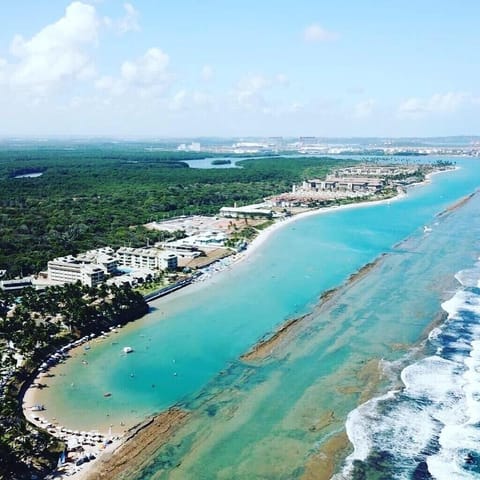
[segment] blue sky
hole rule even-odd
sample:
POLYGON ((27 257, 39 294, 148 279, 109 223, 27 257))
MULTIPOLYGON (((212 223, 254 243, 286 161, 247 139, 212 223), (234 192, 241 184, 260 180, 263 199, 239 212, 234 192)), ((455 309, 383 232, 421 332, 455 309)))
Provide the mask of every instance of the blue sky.
POLYGON ((254 1, 189 0, 169 1, 137 0, 126 2, 115 0, 75 1, 53 0, 17 0, 0 6, 0 135, 37 135, 186 136, 308 135, 327 136, 413 136, 479 134, 480 92, 479 34, 480 2, 472 0, 459 2, 422 0, 397 2, 339 0, 335 2, 298 0, 254 1))

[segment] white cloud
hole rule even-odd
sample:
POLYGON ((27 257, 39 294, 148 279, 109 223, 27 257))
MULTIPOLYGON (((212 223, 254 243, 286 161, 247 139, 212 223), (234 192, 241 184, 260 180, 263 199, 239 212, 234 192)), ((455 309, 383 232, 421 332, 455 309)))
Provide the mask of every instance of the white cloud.
POLYGON ((115 96, 119 96, 125 93, 126 89, 126 85, 121 79, 110 76, 102 76, 96 80, 95 85, 96 89, 107 91, 110 95, 115 96))
POLYGON ((168 78, 167 68, 170 60, 168 55, 158 48, 150 48, 143 56, 134 61, 127 61, 123 63, 121 69, 122 77, 129 84, 148 86, 165 82, 168 78))
POLYGON ((192 97, 194 105, 201 107, 211 107, 213 103, 213 100, 210 94, 204 92, 196 91, 192 93, 192 97))
POLYGON ((275 81, 280 85, 286 86, 289 85, 290 82, 288 77, 284 73, 280 73, 275 76, 275 81))
POLYGON ((463 92, 450 92, 443 94, 435 94, 428 98, 423 98, 413 97, 408 99, 401 103, 398 109, 399 116, 405 116, 416 117, 423 116, 434 113, 452 113, 469 103, 473 103, 475 100, 471 94, 463 92))
POLYGON ((376 104, 375 100, 371 99, 367 99, 359 102, 354 106, 353 112, 353 116, 354 118, 358 118, 360 119, 370 117, 376 104))
POLYGON ((214 76, 214 72, 213 68, 209 65, 204 65, 202 68, 201 72, 201 76, 203 80, 207 82, 211 80, 212 80, 213 76, 214 76))
POLYGON ((113 96, 118 96, 123 94, 129 90, 138 93, 142 96, 158 96, 163 94, 170 85, 172 80, 172 76, 169 72, 168 68, 170 60, 168 55, 158 48, 150 48, 143 55, 136 59, 123 62, 121 66, 121 73, 119 77, 105 76, 99 78, 95 83, 96 89, 105 90, 113 96))
POLYGON ((179 91, 174 95, 170 101, 169 106, 170 110, 177 111, 184 109, 187 97, 187 91, 183 89, 179 91))
POLYGON ((0 57, 0 84, 2 84, 6 79, 7 78, 6 73, 7 61, 4 59, 0 57))
POLYGON ((213 105, 213 100, 211 96, 207 93, 199 91, 188 92, 187 90, 183 89, 177 92, 170 100, 168 106, 169 110, 177 112, 180 111, 193 110, 191 109, 199 108, 203 110, 210 109, 213 105))
POLYGON ((139 20, 139 12, 134 8, 132 4, 126 2, 124 5, 125 12, 125 16, 120 20, 119 27, 121 33, 125 33, 131 31, 140 31, 139 20))
POLYGON ((310 25, 306 27, 303 33, 304 40, 311 43, 318 42, 324 42, 337 40, 339 38, 339 34, 335 32, 330 31, 315 23, 310 25))
POLYGON ((268 77, 258 74, 249 75, 241 79, 232 93, 235 106, 248 110, 257 110, 264 113, 271 110, 268 107, 265 95, 267 91, 277 87, 285 87, 288 85, 289 81, 286 75, 280 73, 272 77, 268 77))
POLYGON ((15 35, 10 48, 11 54, 18 58, 18 62, 11 65, 11 81, 13 85, 30 89, 37 93, 44 94, 56 87, 62 82, 91 77, 95 70, 92 60, 88 52, 89 48, 96 46, 100 24, 94 7, 76 0, 66 8, 65 15, 55 23, 48 25, 30 39, 26 40, 20 35, 15 35))
POLYGON ((109 17, 104 17, 104 24, 108 27, 116 30, 121 34, 123 34, 134 31, 139 31, 141 30, 139 22, 140 14, 131 3, 126 2, 123 6, 124 7, 125 13, 123 17, 119 19, 113 19, 109 17))
POLYGON ((271 85, 271 81, 262 75, 251 75, 246 77, 245 77, 239 81, 233 93, 234 101, 237 106, 249 110, 264 107, 265 103, 265 100, 263 96, 263 91, 271 85))

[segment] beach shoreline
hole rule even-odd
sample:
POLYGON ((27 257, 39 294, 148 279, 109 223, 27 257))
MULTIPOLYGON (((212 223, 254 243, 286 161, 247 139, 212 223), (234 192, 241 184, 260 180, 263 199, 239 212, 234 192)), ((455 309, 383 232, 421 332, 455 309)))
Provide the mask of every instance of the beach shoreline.
MULTIPOLYGON (((201 281, 196 281, 182 289, 173 292, 167 296, 159 298, 150 302, 151 306, 159 308, 166 302, 176 302, 185 295, 190 295, 217 282, 221 282, 224 274, 228 272, 237 264, 250 258, 259 251, 275 232, 298 221, 308 217, 330 213, 343 210, 358 208, 366 208, 377 205, 386 204, 404 198, 408 193, 399 190, 397 194, 389 198, 351 203, 343 205, 319 208, 306 211, 285 219, 280 220, 259 233, 248 246, 246 250, 232 256, 226 267, 201 281)), ((112 444, 97 456, 96 460, 87 464, 89 469, 83 468, 72 477, 79 480, 90 478, 89 473, 101 459, 106 457, 105 452, 111 452, 130 442, 136 442, 135 437, 129 437, 127 433, 132 425, 128 425, 122 433, 116 437, 112 444)), ((45 424, 32 421, 31 406, 36 404, 36 388, 28 388, 23 399, 23 409, 26 420, 41 428, 45 428, 45 424)), ((429 182, 432 175, 443 172, 439 171, 427 175, 424 182, 410 186, 409 189, 414 186, 422 185, 429 182)), ((71 352, 72 356, 79 354, 81 346, 71 352)), ((154 418, 164 415, 165 411, 157 414, 154 418)), ((32 384, 42 379, 37 377, 32 384)), ((133 429, 142 424, 137 422, 133 429)))
MULTIPOLYGON (((184 296, 194 294, 203 289, 222 281, 224 275, 228 274, 234 267, 255 255, 268 241, 279 230, 305 218, 355 208, 367 208, 374 205, 387 204, 393 201, 403 198, 406 194, 400 190, 397 195, 390 198, 377 200, 359 202, 336 206, 325 207, 306 211, 285 219, 276 222, 261 232, 252 241, 245 250, 232 256, 230 261, 226 267, 218 271, 201 281, 193 282, 185 287, 150 302, 150 305, 156 309, 160 309, 166 302, 176 302, 184 296)), ((95 449, 95 459, 76 468, 73 478, 77 480, 86 480, 95 466, 110 454, 129 442, 136 442, 135 437, 128 439, 128 432, 139 427, 145 422, 131 421, 124 419, 124 423, 120 429, 116 424, 114 434, 108 431, 107 423, 98 426, 97 432, 112 443, 104 446, 102 450, 95 449)), ((38 428, 46 429, 54 436, 61 439, 65 436, 63 430, 71 430, 67 426, 57 424, 55 418, 48 413, 44 419, 41 411, 39 416, 40 420, 34 420, 31 408, 41 402, 38 397, 39 388, 35 388, 35 384, 40 384, 48 382, 48 377, 43 374, 39 374, 28 387, 22 400, 22 407, 25 418, 38 428)), ((69 350, 69 357, 78 359, 83 353, 84 346, 80 345, 69 350)), ((55 411, 54 406, 46 405, 46 412, 55 411)), ((58 364, 51 369, 52 375, 62 364, 58 364)), ((159 417, 165 414, 165 411, 156 413, 153 418, 159 417)), ((76 435, 67 433, 68 438, 75 439, 76 435)), ((99 342, 103 340, 96 338, 90 341, 99 342)), ((73 474, 70 469, 69 476, 73 474)))
POLYGON ((364 201, 358 201, 341 205, 335 205, 311 209, 291 216, 286 218, 278 219, 271 225, 260 232, 248 245, 246 249, 231 256, 225 258, 230 259, 227 263, 227 266, 211 275, 207 278, 201 276, 195 281, 182 288, 162 297, 156 299, 149 302, 155 308, 159 307, 166 301, 172 301, 187 295, 191 294, 220 281, 223 273, 230 271, 233 266, 250 258, 279 230, 303 219, 315 216, 323 215, 338 211, 362 208, 391 203, 402 199, 407 196, 410 189, 428 184, 434 175, 451 172, 461 168, 457 166, 455 168, 435 171, 428 173, 425 177, 424 181, 406 186, 406 191, 398 189, 396 194, 391 197, 364 201))

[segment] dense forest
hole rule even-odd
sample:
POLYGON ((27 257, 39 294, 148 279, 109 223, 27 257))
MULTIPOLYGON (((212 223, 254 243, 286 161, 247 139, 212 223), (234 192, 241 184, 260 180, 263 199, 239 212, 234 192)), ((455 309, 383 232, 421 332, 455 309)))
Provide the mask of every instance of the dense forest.
POLYGON ((0 269, 7 269, 6 278, 33 273, 45 268, 48 260, 54 257, 106 245, 115 247, 125 245, 138 246, 146 244, 147 237, 152 242, 164 239, 166 233, 145 230, 141 225, 149 221, 190 214, 216 214, 223 205, 242 204, 260 201, 267 196, 290 190, 292 183, 312 176, 321 177, 334 167, 343 166, 352 162, 313 157, 297 158, 275 157, 240 161, 241 168, 211 169, 192 169, 183 161, 205 158, 205 154, 160 151, 136 144, 62 144, 48 145, 0 146, 0 269), (14 177, 34 173, 42 173, 36 177, 14 177))

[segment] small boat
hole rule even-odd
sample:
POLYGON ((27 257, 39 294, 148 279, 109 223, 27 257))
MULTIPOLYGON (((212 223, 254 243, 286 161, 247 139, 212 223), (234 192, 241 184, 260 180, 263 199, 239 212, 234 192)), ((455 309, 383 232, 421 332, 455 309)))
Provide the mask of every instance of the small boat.
POLYGON ((432 228, 428 227, 429 226, 424 226, 423 229, 424 233, 427 233, 432 231, 432 228))
POLYGON ((133 349, 130 347, 128 346, 123 348, 123 352, 127 354, 133 352, 133 349))
POLYGON ((107 397, 109 397, 113 394, 111 392, 107 392, 102 396, 107 397))

